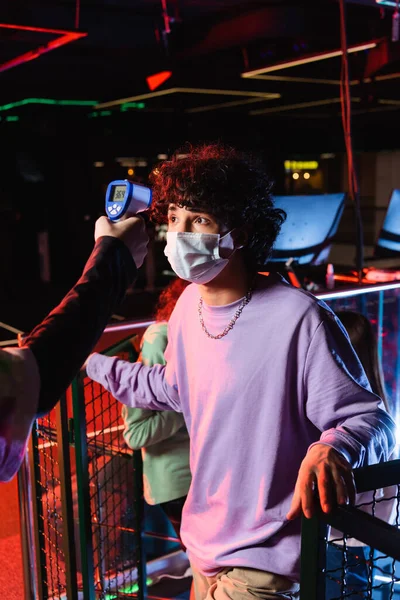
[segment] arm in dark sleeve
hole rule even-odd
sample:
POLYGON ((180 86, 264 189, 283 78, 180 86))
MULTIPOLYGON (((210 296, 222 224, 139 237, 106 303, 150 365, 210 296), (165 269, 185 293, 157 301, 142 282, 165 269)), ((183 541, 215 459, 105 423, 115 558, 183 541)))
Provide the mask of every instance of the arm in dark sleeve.
POLYGON ((128 248, 121 240, 110 236, 105 236, 98 239, 79 280, 59 304, 28 336, 24 345, 29 347, 34 355, 38 365, 41 382, 38 411, 39 415, 50 410, 70 383, 99 339, 110 317, 123 298, 127 287, 132 283, 137 271, 134 261, 128 248))

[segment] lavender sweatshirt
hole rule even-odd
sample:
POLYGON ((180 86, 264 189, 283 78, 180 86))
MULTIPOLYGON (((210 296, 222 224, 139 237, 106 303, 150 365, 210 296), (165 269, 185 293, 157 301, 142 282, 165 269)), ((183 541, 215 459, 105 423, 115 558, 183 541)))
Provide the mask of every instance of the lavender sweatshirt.
MULTIPOLYGON (((350 344, 346 333, 329 308, 310 294, 286 284, 280 276, 259 277, 253 297, 228 335, 218 340, 208 338, 200 326, 198 312, 199 288, 192 284, 183 292, 170 319, 166 355, 167 365, 149 367, 95 354, 89 360, 87 371, 89 376, 102 384, 123 404, 143 408, 174 410, 183 412, 191 440, 190 459, 192 483, 183 512, 182 538, 193 564, 208 576, 225 567, 248 567, 269 571, 299 580, 300 519, 288 523, 285 516, 290 506, 299 467, 310 445, 319 440, 337 449, 356 467, 387 459, 394 445, 394 424, 379 398, 371 392, 363 370, 350 344)), ((240 304, 240 300, 227 306, 203 306, 203 318, 209 331, 216 334, 223 330, 240 304)))

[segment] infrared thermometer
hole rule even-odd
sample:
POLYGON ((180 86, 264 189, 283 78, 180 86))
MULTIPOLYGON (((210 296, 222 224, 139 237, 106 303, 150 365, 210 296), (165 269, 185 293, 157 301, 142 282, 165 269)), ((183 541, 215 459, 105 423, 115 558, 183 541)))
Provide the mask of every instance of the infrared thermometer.
POLYGON ((152 192, 149 188, 132 182, 127 180, 115 180, 108 184, 106 193, 105 208, 108 218, 113 221, 118 221, 123 215, 131 216, 146 210, 150 207, 152 198, 152 192))

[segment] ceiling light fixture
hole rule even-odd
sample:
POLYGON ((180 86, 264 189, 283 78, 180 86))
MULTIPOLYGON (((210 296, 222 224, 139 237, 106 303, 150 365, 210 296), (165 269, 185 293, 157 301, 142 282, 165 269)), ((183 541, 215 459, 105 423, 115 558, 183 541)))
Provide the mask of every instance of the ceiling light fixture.
MULTIPOLYGON (((250 78, 270 72, 307 64, 341 56, 342 54, 342 49, 331 51, 327 51, 313 54, 299 58, 288 60, 283 62, 253 70, 244 72, 241 75, 242 78, 250 78)), ((367 43, 350 46, 347 52, 352 53, 358 52, 376 47, 378 42, 372 41, 367 43)))

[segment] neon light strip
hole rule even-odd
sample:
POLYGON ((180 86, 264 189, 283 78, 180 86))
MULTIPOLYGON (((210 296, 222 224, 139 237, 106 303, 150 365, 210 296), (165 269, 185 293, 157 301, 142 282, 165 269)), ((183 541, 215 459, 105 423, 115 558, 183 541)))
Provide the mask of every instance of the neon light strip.
MULTIPOLYGON (((354 110, 352 112, 353 115, 367 114, 380 112, 395 111, 400 109, 400 105, 385 105, 387 106, 383 106, 377 107, 364 109, 354 110)), ((339 116, 342 113, 338 113, 339 116)))
MULTIPOLYGON (((392 578, 379 575, 375 575, 374 578, 375 580, 382 581, 386 583, 392 583, 392 578)), ((400 581, 393 581, 394 585, 400 585, 400 581)), ((383 5, 383 2, 382 3, 383 5)))
MULTIPOLYGON (((14 24, 0 23, 0 27, 6 29, 20 30, 25 31, 29 31, 41 33, 45 33, 63 35, 68 35, 77 33, 70 30, 64 30, 48 28, 44 28, 32 26, 25 26, 14 24)), ((81 35, 87 35, 86 33, 81 35)))
POLYGON ((386 105, 400 106, 400 100, 390 99, 379 99, 378 102, 379 104, 386 105))
MULTIPOLYGON (((295 104, 291 105, 276 106, 271 108, 259 109, 249 112, 250 115, 257 115, 269 113, 273 113, 293 110, 327 105, 339 103, 341 102, 341 98, 333 98, 331 99, 321 100, 295 104)), ((352 102, 360 102, 362 98, 356 97, 352 98, 352 102)))
POLYGON ((61 100, 41 98, 27 98, 20 101, 15 102, 0 106, 0 112, 9 110, 26 105, 31 104, 55 105, 64 106, 92 106, 96 105, 99 101, 89 100, 61 100))
POLYGON ((265 93, 254 91, 226 90, 202 88, 193 88, 177 87, 165 90, 161 90, 157 92, 143 94, 127 98, 120 99, 98 104, 95 109, 104 108, 118 105, 156 97, 180 93, 196 94, 215 95, 250 97, 255 97, 269 99, 282 97, 277 93, 265 93))
POLYGON ((24 333, 20 330, 12 326, 2 322, 0 322, 0 327, 9 331, 12 333, 19 334, 21 334, 24 333))
POLYGON ((171 89, 157 91, 157 92, 148 93, 122 99, 101 103, 95 106, 96 109, 103 108, 109 108, 107 107, 134 102, 140 100, 145 100, 151 98, 173 94, 177 92, 179 88, 169 88, 171 89))
POLYGON ((0 342, 0 347, 6 347, 12 345, 18 345, 18 339, 14 339, 10 340, 7 340, 0 342))
POLYGON ((279 112, 299 109, 311 107, 321 106, 333 104, 342 102, 340 98, 331 98, 333 99, 328 99, 288 105, 279 106, 275 107, 250 111, 249 115, 257 115, 261 114, 279 112))
MULTIPOLYGON (((245 72, 241 74, 241 78, 251 78, 255 76, 274 71, 280 70, 323 60, 340 56, 342 55, 342 50, 336 50, 334 51, 330 51, 309 55, 302 58, 290 60, 250 71, 245 72)), ((364 44, 352 46, 349 47, 347 53, 353 53, 373 48, 377 46, 377 42, 370 42, 364 44)))
MULTIPOLYGON (((252 79, 263 80, 284 82, 295 83, 309 83, 313 84, 334 85, 340 85, 340 80, 324 79, 310 78, 302 77, 298 77, 266 75, 258 75, 251 77, 252 79)), ((357 80, 355 83, 359 83, 357 80)))
MULTIPOLYGON (((272 81, 295 83, 305 83, 327 85, 340 85, 340 80, 323 79, 300 77, 294 77, 279 75, 260 75, 252 77, 252 79, 272 81)), ((374 81, 386 81, 400 78, 400 72, 383 75, 378 75, 374 77, 374 81)), ((368 77, 361 80, 357 79, 349 81, 351 86, 359 85, 361 83, 368 83, 372 82, 372 78, 368 77)))
POLYGON ((104 333, 108 333, 118 331, 134 331, 146 328, 155 323, 155 320, 147 320, 149 321, 135 322, 126 322, 123 324, 111 324, 105 328, 104 333))
POLYGON ((223 103, 219 103, 210 105, 200 106, 193 108, 184 110, 187 113, 196 113, 209 111, 213 110, 217 110, 221 108, 226 108, 243 105, 261 102, 266 101, 271 99, 269 98, 252 98, 244 100, 239 100, 223 103))
POLYGON ((210 95, 218 95, 235 96, 246 97, 246 96, 270 98, 279 98, 282 96, 278 93, 266 93, 254 91, 228 90, 218 89, 196 88, 177 88, 180 92, 185 93, 203 94, 210 95))
POLYGON ((133 103, 128 103, 121 105, 121 111, 123 112, 131 108, 144 109, 145 107, 145 103, 143 102, 131 102, 133 103))
MULTIPOLYGON (((383 75, 378 75, 373 79, 376 81, 384 81, 389 80, 396 79, 400 77, 400 73, 398 72, 395 73, 383 75)), ((372 78, 368 78, 363 81, 367 82, 371 82, 372 80, 372 78)))
POLYGON ((385 291, 396 289, 400 289, 400 282, 395 283, 364 286, 355 289, 339 291, 335 292, 325 292, 327 293, 316 294, 316 298, 325 300, 330 299, 345 298, 347 297, 358 296, 362 294, 385 291))
POLYGON ((0 65, 0 73, 35 59, 42 55, 59 47, 81 38, 87 36, 87 33, 72 31, 33 27, 10 24, 0 23, 0 28, 35 32, 42 33, 55 34, 60 36, 46 44, 8 61, 0 65))

